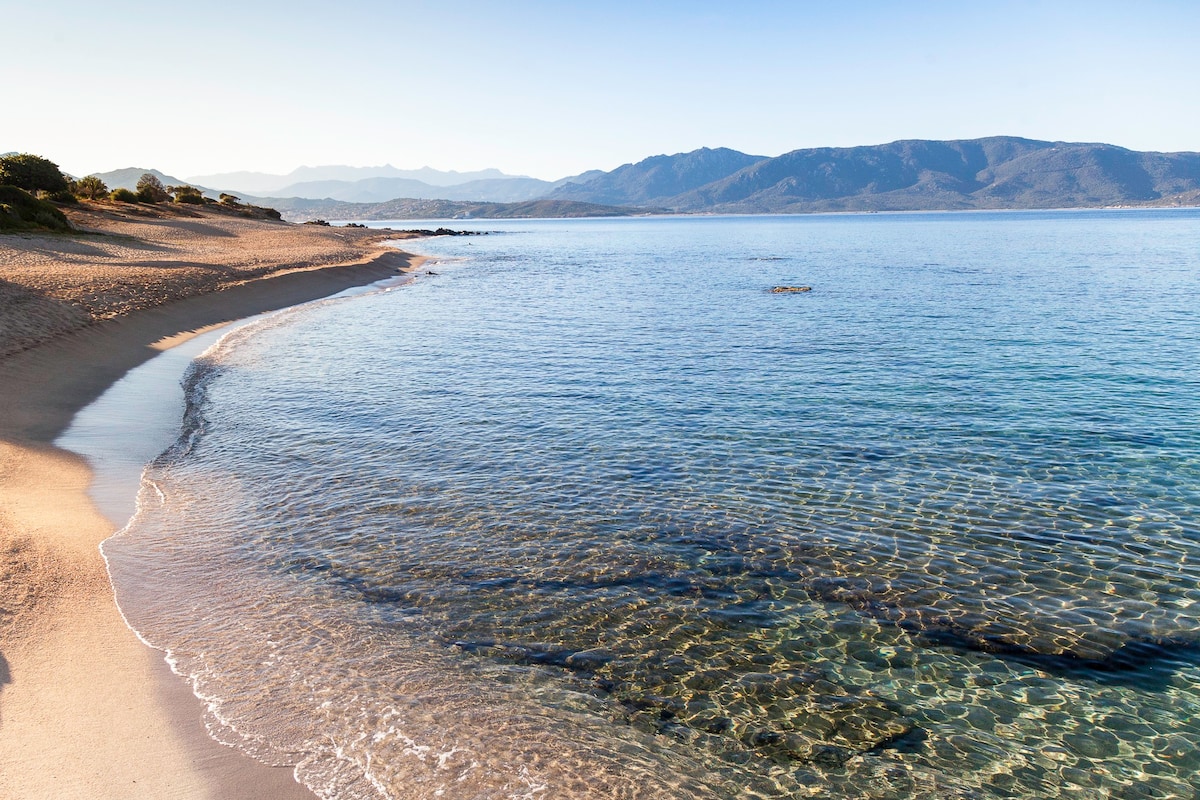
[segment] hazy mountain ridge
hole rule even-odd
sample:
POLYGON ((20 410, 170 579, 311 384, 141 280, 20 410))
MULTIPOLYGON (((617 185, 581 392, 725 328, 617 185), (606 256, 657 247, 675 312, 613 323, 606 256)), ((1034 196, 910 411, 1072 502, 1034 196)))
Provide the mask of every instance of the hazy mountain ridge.
POLYGON ((792 213, 837 211, 1003 209, 1191 204, 1200 189, 1200 153, 1159 153, 1134 151, 1108 144, 1056 142, 999 136, 968 140, 901 140, 885 144, 845 148, 806 148, 774 157, 754 156, 726 148, 702 148, 691 152, 655 156, 605 172, 592 172, 555 182, 510 177, 438 187, 373 178, 344 184, 308 185, 288 195, 381 203, 386 196, 483 202, 518 202, 540 198, 689 213, 792 213))
POLYGON ((767 160, 766 156, 753 156, 726 148, 703 148, 687 153, 654 156, 633 164, 627 164, 584 181, 570 181, 548 196, 557 199, 569 199, 608 204, 629 205, 660 205, 665 200, 716 181, 753 164, 767 160))
POLYGON ((190 177, 191 182, 224 187, 231 191, 240 191, 250 194, 278 194, 289 197, 292 193, 285 190, 298 184, 321 182, 342 182, 346 183, 383 178, 407 179, 431 186, 452 186, 479 180, 492 180, 527 177, 508 175, 495 168, 469 172, 435 170, 428 166, 413 170, 400 169, 388 164, 375 167, 357 167, 342 165, 302 166, 284 175, 250 171, 223 173, 190 177))
POLYGON ((286 221, 301 222, 315 219, 338 220, 438 219, 562 218, 627 216, 654 213, 646 209, 608 206, 574 201, 541 199, 515 203, 451 201, 440 199, 401 198, 379 203, 352 203, 327 199, 248 197, 249 202, 270 206, 280 211, 286 221))
POLYGON ((872 147, 802 149, 756 163, 711 184, 659 201, 662 206, 681 212, 754 213, 788 213, 841 210, 906 210, 1087 207, 1152 204, 1200 190, 1200 153, 1153 153, 1133 151, 1107 144, 1048 142, 1008 137, 992 137, 983 139, 950 141, 904 140, 872 147))
POLYGON ((418 180, 405 178, 374 177, 355 181, 341 181, 335 180, 303 182, 285 187, 278 192, 280 196, 374 203, 398 198, 431 199, 484 202, 516 202, 544 198, 562 182, 550 182, 532 178, 514 177, 480 179, 446 186, 436 186, 418 180))

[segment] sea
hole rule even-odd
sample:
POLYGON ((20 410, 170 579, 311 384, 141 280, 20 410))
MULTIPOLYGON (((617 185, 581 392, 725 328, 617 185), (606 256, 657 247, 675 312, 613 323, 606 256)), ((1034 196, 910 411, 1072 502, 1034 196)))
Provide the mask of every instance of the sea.
POLYGON ((180 367, 186 404, 171 424, 173 444, 144 467, 133 520, 103 546, 123 614, 205 701, 213 736, 270 764, 296 764, 296 777, 323 798, 345 800, 520 798, 1195 798, 1200 778, 1200 209, 1167 209, 370 223, 476 232, 401 243, 430 257, 412 279, 289 309, 240 326, 180 367))

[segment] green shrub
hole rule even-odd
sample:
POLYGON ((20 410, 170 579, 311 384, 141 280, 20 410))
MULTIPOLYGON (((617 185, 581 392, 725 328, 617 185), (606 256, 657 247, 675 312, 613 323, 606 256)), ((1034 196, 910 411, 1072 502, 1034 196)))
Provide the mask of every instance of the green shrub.
POLYGON ((48 202, 36 198, 22 189, 9 185, 0 185, 0 231, 44 230, 59 231, 68 231, 72 228, 63 213, 48 202))
POLYGON ((166 187, 167 191, 174 195, 175 203, 204 204, 204 199, 200 189, 189 185, 184 185, 180 186, 170 186, 166 187))
POLYGON ((239 204, 240 198, 227 193, 221 193, 219 196, 220 203, 224 205, 233 206, 238 206, 239 204))
POLYGON ((139 202, 139 196, 134 192, 125 188, 118 188, 111 193, 110 198, 115 201, 121 202, 134 203, 139 202))
POLYGON ((151 203, 164 202, 171 199, 166 187, 157 177, 150 173, 145 173, 139 179, 136 185, 137 196, 142 202, 151 203))
POLYGON ((96 200, 109 196, 109 190, 102 179, 94 175, 90 175, 82 178, 75 182, 73 188, 75 195, 83 199, 96 200))
POLYGON ((56 164, 42 157, 26 153, 0 156, 0 184, 11 185, 31 193, 41 191, 52 193, 69 190, 67 178, 63 175, 56 164))

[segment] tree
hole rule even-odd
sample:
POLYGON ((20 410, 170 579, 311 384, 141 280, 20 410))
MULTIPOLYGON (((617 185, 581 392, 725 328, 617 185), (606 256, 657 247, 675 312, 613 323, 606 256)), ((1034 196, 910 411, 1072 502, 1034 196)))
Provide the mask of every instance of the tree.
POLYGON ((74 193, 79 197, 91 200, 96 200, 108 196, 109 190, 102 179, 94 175, 90 175, 82 178, 75 182, 74 193))
POLYGON ((136 185, 138 199, 143 202, 152 203, 163 202, 171 199, 166 187, 157 177, 150 173, 145 173, 139 179, 136 185))
POLYGON ((25 153, 0 156, 0 184, 12 185, 30 192, 44 191, 49 193, 64 192, 68 190, 67 180, 55 163, 36 155, 25 153))
POLYGON ((176 203, 202 204, 204 199, 200 189, 189 185, 183 185, 179 186, 167 186, 166 190, 174 195, 174 199, 176 203))

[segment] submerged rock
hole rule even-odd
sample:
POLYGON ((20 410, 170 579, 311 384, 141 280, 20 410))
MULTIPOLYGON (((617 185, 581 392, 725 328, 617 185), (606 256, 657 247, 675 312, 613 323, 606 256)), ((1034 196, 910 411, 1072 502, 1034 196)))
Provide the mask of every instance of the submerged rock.
POLYGON ((605 647, 577 651, 545 643, 511 642, 482 638, 453 641, 454 648, 481 657, 545 668, 558 668, 583 680, 578 689, 608 700, 613 714, 632 726, 707 747, 734 759, 752 754, 781 763, 808 764, 825 768, 838 767, 857 755, 888 749, 920 733, 920 729, 898 704, 873 695, 870 691, 840 682, 819 670, 761 671, 751 660, 735 663, 697 662, 667 651, 626 658, 605 647))

